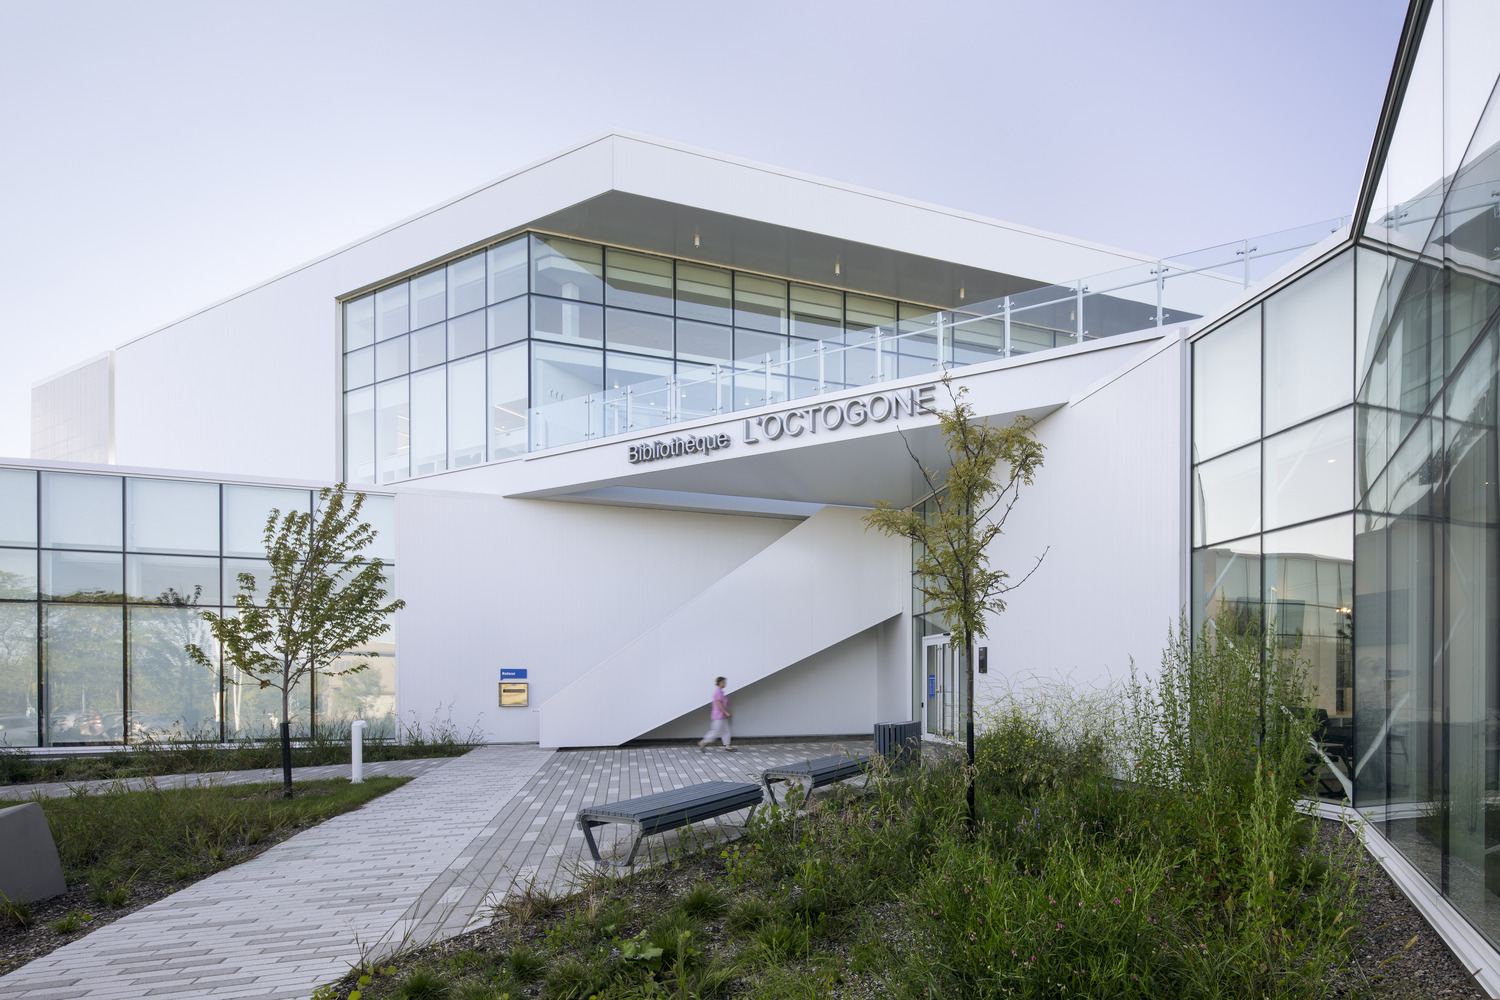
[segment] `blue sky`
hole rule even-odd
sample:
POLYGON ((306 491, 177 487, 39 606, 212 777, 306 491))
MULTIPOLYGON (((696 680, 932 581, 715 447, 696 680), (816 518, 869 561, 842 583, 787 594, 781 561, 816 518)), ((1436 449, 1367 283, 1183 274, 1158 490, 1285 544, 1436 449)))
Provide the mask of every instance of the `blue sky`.
POLYGON ((1394 0, 1027 2, 616 3, 346 2, 97 2, 0 0, 0 268, 0 456, 29 454, 29 395, 32 382, 448 197, 603 130, 632 130, 1145 253, 1169 255, 1350 212, 1365 164, 1406 6, 1394 0))

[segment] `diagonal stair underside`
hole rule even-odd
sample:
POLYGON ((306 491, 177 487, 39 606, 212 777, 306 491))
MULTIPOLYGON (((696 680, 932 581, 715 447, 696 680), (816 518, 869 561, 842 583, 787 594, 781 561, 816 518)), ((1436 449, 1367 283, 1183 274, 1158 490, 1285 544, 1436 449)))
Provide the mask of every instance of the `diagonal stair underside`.
POLYGON ((909 543, 865 529, 862 510, 830 506, 822 509, 542 704, 540 715, 541 746, 618 746, 705 704, 716 674, 731 677, 733 688, 741 688, 818 653, 904 611, 909 597, 909 543))

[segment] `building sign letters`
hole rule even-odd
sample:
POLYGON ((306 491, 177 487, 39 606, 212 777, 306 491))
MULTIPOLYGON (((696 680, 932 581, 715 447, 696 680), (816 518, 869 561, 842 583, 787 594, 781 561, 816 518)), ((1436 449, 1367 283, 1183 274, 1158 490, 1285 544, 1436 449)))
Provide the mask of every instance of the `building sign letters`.
MULTIPOLYGON (((857 427, 869 423, 880 423, 903 414, 912 416, 932 413, 936 385, 930 385, 876 393, 848 400, 794 409, 743 420, 743 443, 750 445, 811 434, 835 432, 845 427, 857 427)), ((674 457, 706 454, 729 447, 732 439, 725 433, 679 436, 628 445, 628 462, 636 464, 674 457)))

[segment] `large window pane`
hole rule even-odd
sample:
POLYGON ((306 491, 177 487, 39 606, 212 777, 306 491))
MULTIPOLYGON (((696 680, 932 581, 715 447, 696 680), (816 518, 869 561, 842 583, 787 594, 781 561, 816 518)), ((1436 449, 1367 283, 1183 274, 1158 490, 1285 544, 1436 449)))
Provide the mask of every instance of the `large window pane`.
POLYGON ((351 389, 368 385, 375 380, 375 349, 371 347, 355 351, 345 356, 345 387, 351 389))
POLYGON ((608 393, 605 411, 606 433, 619 433, 633 429, 666 424, 670 402, 666 381, 673 373, 673 362, 668 359, 650 358, 606 352, 606 385, 608 393))
POLYGON ((1353 439, 1352 409, 1346 410, 1265 440, 1264 517, 1268 529, 1348 510, 1352 506, 1353 474, 1353 439))
POLYGON ((538 296, 531 296, 533 336, 547 339, 601 345, 603 338, 603 309, 599 306, 538 296))
POLYGON ((410 367, 414 371, 440 364, 447 360, 448 324, 440 323, 412 333, 410 337, 410 367))
POLYGON ((185 608, 135 608, 128 609, 130 733, 132 739, 144 737, 219 740, 219 649, 198 610, 185 608), (189 644, 199 645, 216 665, 210 669, 189 659, 184 648, 189 644))
POLYGON ((283 514, 292 510, 308 513, 311 509, 311 496, 308 490, 228 485, 223 486, 223 553, 229 556, 263 556, 266 552, 263 538, 270 511, 277 510, 283 514))
POLYGON ((345 350, 350 351, 371 345, 374 341, 375 327, 375 297, 370 295, 345 303, 345 350))
POLYGON ((384 341, 376 345, 376 376, 378 380, 385 380, 406 374, 409 369, 409 337, 401 336, 390 340, 384 341))
POLYGON ((317 686, 317 718, 319 728, 334 725, 345 726, 355 720, 363 720, 367 723, 366 738, 393 738, 396 734, 395 703, 395 681, 396 661, 393 642, 384 637, 371 645, 392 648, 391 654, 344 655, 336 661, 334 670, 343 670, 360 663, 366 666, 357 672, 319 678, 317 686))
POLYGON ((117 603, 122 600, 123 580, 122 556, 115 553, 57 551, 44 550, 41 554, 41 599, 85 603, 117 603))
POLYGON ((1193 477, 1193 543, 1195 547, 1252 534, 1260 530, 1260 449, 1257 444, 1195 466, 1193 477))
POLYGON ((106 608, 59 605, 43 605, 43 676, 46 705, 46 741, 49 745, 64 744, 122 742, 124 733, 123 669, 124 665, 123 607, 106 608))
POLYGON ((729 326, 734 322, 731 293, 732 281, 731 271, 678 261, 677 268, 677 318, 729 326))
POLYGON ((1205 460, 1260 437, 1261 377, 1261 308, 1257 306, 1193 343, 1193 456, 1195 461, 1205 460))
POLYGON ((529 333, 529 303, 527 298, 520 297, 492 306, 488 311, 488 344, 492 348, 527 339, 529 333))
POLYGON ((599 303, 603 301, 603 274, 602 246, 554 237, 533 237, 531 250, 532 268, 532 292, 580 302, 599 303))
POLYGON ((449 387, 448 410, 449 432, 449 467, 454 469, 482 463, 485 459, 486 416, 485 409, 485 357, 479 356, 451 364, 448 369, 449 387))
POLYGON ((1353 715, 1353 520, 1347 515, 1263 535, 1264 583, 1264 619, 1280 646, 1305 663, 1316 688, 1316 706, 1335 718, 1353 715))
POLYGON ((850 336, 848 342, 854 343, 856 334, 863 334, 865 339, 877 332, 893 332, 896 323, 897 311, 895 302, 851 293, 846 296, 846 327, 850 336))
POLYGON ((379 558, 387 565, 394 564, 396 557, 396 501, 394 496, 366 493, 360 516, 376 533, 374 540, 363 552, 368 560, 379 558))
POLYGON ((735 359, 748 364, 762 364, 769 358, 772 363, 784 362, 787 358, 788 344, 786 337, 754 331, 736 329, 734 336, 735 359))
POLYGON ((522 343, 489 352, 489 456, 492 461, 525 453, 526 447, 527 410, 529 405, 527 344, 522 343))
POLYGON ((345 453, 346 477, 350 483, 372 483, 376 482, 375 457, 375 428, 374 407, 375 393, 372 386, 346 394, 345 435, 345 453))
POLYGON ((537 343, 533 345, 534 359, 533 364, 532 395, 535 405, 544 406, 550 403, 599 392, 603 389, 603 357, 600 351, 558 345, 537 343))
POLYGON ((1265 430, 1268 434, 1349 402, 1353 397, 1353 257, 1347 253, 1265 300, 1265 430))
POLYGON ((20 600, 33 601, 37 599, 38 587, 38 552, 34 549, 0 548, 0 600, 20 600))
POLYGON ((410 439, 408 386, 406 378, 377 385, 376 428, 376 448, 380 482, 388 482, 408 478, 410 474, 410 439))
POLYGON ((446 373, 444 369, 433 369, 413 374, 411 381, 411 458, 413 475, 428 475, 445 470, 447 453, 446 430, 446 373))
POLYGON ((34 546, 37 542, 37 473, 29 470, 0 469, 0 544, 7 545, 34 546))
POLYGON ((491 248, 487 251, 488 269, 488 301, 492 303, 500 302, 525 293, 527 289, 528 258, 527 253, 528 239, 523 235, 491 248))
POLYGON ((44 547, 119 550, 122 546, 123 526, 122 503, 122 481, 120 477, 41 472, 41 499, 42 505, 41 536, 44 547))
POLYGON ((735 277, 734 322, 735 327, 753 329, 776 334, 786 334, 788 329, 787 306, 787 283, 779 280, 737 273, 735 277))
POLYGON ((486 318, 484 312, 474 312, 449 321, 447 325, 448 329, 448 349, 450 358, 466 357, 484 351, 486 344, 486 318))
POLYGON ((1227 614, 1242 628, 1249 626, 1259 619, 1261 600, 1261 577, 1260 536, 1222 543, 1195 551, 1192 557, 1193 591, 1193 625, 1200 629, 1206 622, 1218 620, 1221 614, 1227 614))
POLYGON ((447 269, 448 283, 448 317, 461 315, 483 307, 486 300, 486 259, 484 254, 478 254, 450 264, 447 269))
POLYGON ((678 319, 676 326, 676 356, 680 360, 704 363, 727 362, 733 359, 733 334, 731 328, 678 319))
POLYGON ((408 302, 408 283, 402 283, 380 291, 375 296, 376 308, 376 339, 381 340, 407 333, 410 328, 408 302))
POLYGON ((791 284, 790 292, 791 334, 799 338, 841 340, 843 335, 843 293, 835 290, 796 284, 791 284))
POLYGON ((263 604, 271 586, 271 569, 269 561, 263 558, 253 558, 235 559, 227 558, 222 560, 222 592, 225 606, 237 605, 237 597, 243 593, 256 605, 263 604), (253 582, 252 586, 246 587, 239 577, 247 573, 253 582))
POLYGON ((126 556, 126 600, 130 602, 176 606, 216 606, 220 604, 219 560, 215 558, 161 555, 131 555, 126 556))
POLYGON ((220 550, 219 485, 210 483, 130 478, 126 480, 127 504, 126 548, 135 551, 206 555, 217 555, 220 550))
POLYGON ((673 320, 668 316, 610 308, 606 312, 606 329, 607 345, 611 348, 666 357, 671 357, 673 353, 673 320))
POLYGON ((420 328, 439 322, 446 318, 447 289, 445 271, 440 269, 411 279, 411 328, 420 328))
POLYGON ((39 739, 39 700, 37 682, 37 609, 35 605, 0 605, 0 743, 18 747, 37 746, 39 739))
MULTIPOLYGON (((264 738, 276 735, 282 718, 283 705, 282 692, 271 687, 261 688, 259 678, 241 673, 227 663, 224 668, 225 680, 224 700, 225 730, 231 738, 264 738)), ((311 684, 304 682, 292 690, 290 700, 291 731, 294 737, 305 737, 311 728, 311 684)))
POLYGON ((608 248, 605 257, 606 304, 613 306, 664 314, 670 316, 673 312, 673 262, 668 259, 608 248))

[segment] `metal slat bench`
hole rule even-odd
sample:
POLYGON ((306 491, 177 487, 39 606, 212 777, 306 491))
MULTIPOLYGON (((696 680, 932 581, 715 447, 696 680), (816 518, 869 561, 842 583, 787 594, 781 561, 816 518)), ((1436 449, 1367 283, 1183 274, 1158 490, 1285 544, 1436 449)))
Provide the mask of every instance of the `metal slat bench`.
POLYGON ((839 754, 769 768, 762 772, 762 778, 773 803, 776 804, 773 782, 782 781, 801 784, 805 791, 801 807, 805 807, 815 788, 864 774, 868 786, 870 757, 866 754, 851 755, 839 754))
POLYGON ((582 809, 577 814, 576 825, 583 832, 594 861, 601 865, 612 863, 624 867, 631 866, 644 836, 660 833, 749 807, 746 822, 763 799, 762 785, 746 782, 714 781, 582 809), (591 829, 608 823, 631 823, 637 830, 626 862, 607 862, 601 855, 591 829))

